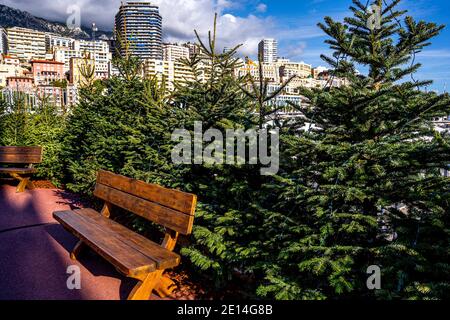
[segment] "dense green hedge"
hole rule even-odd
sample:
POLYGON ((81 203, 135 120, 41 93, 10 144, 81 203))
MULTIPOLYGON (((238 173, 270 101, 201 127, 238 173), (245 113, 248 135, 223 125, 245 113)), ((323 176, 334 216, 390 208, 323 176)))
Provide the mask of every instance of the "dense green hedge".
POLYGON ((39 165, 36 177, 50 180, 57 185, 62 181, 62 160, 61 162, 62 139, 65 131, 66 121, 66 117, 61 110, 45 100, 35 106, 28 104, 28 100, 25 94, 15 94, 12 103, 8 103, 4 98, 0 99, 0 145, 7 146, 42 146, 44 151, 43 159, 43 163, 39 165))

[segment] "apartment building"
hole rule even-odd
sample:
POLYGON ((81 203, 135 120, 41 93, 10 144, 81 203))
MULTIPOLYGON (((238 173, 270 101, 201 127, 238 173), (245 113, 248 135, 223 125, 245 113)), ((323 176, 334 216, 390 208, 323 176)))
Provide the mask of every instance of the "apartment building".
POLYGON ((259 43, 258 48, 258 53, 262 58, 263 62, 269 64, 274 63, 277 61, 278 57, 278 44, 277 40, 273 39, 264 39, 259 43))
POLYGON ((112 54, 109 49, 109 44, 105 41, 96 41, 74 40, 71 46, 69 47, 62 46, 53 48, 54 56, 55 61, 64 62, 64 68, 65 72, 70 72, 70 62, 72 58, 83 58, 87 57, 95 61, 95 67, 96 77, 101 78, 108 78, 110 74, 110 66, 112 59, 112 54))
MULTIPOLYGON (((235 72, 235 76, 242 77, 248 75, 252 76, 255 81, 259 81, 260 75, 260 70, 259 63, 253 61, 248 58, 240 67, 236 68, 235 72)), ((279 83, 280 81, 279 70, 274 63, 262 63, 262 71, 263 79, 273 83, 279 83)))
POLYGON ((4 88, 8 85, 7 80, 8 78, 18 76, 22 74, 22 73, 19 68, 12 65, 0 64, 0 88, 4 88))
POLYGON ((121 56, 128 56, 126 55, 137 56, 143 60, 150 59, 163 60, 162 35, 162 18, 159 12, 159 7, 148 2, 122 2, 118 12, 115 18, 115 28, 117 43, 117 48, 121 56))
POLYGON ((26 69, 22 68, 18 59, 18 58, 6 55, 1 55, 0 58, 0 88, 3 88, 7 86, 7 78, 12 77, 19 76, 23 76, 26 69))
POLYGON ((0 63, 6 65, 10 65, 18 67, 20 66, 20 62, 18 58, 8 55, 1 55, 0 63))
POLYGON ((0 88, 3 88, 7 86, 7 78, 16 76, 17 74, 17 68, 11 65, 0 64, 0 88))
POLYGON ((87 52, 89 53, 89 57, 95 61, 95 66, 96 78, 109 78, 109 72, 110 66, 112 59, 112 54, 110 50, 109 44, 105 41, 100 40, 94 41, 78 40, 74 42, 74 50, 82 54, 77 57, 85 57, 87 52))
MULTIPOLYGON (((169 61, 152 59, 148 59, 144 62, 143 71, 145 77, 152 77, 156 76, 160 82, 165 81, 167 88, 171 91, 175 89, 175 83, 182 85, 196 80, 196 78, 191 68, 185 65, 178 60, 173 61, 169 61)), ((203 82, 204 77, 200 76, 198 80, 203 82)))
POLYGON ((190 49, 187 47, 182 45, 174 44, 164 44, 163 47, 163 60, 168 61, 178 61, 181 59, 189 59, 190 55, 190 49))
POLYGON ((72 49, 83 52, 95 53, 99 52, 104 53, 110 53, 109 45, 106 41, 100 40, 93 41, 85 40, 74 40, 72 49))
POLYGON ((53 50, 54 56, 54 60, 60 62, 64 63, 64 72, 66 73, 70 71, 70 60, 73 58, 79 58, 83 57, 81 52, 68 47, 54 47, 53 50))
POLYGON ((323 74, 328 73, 329 69, 328 68, 319 66, 320 67, 317 67, 312 70, 312 74, 315 79, 319 78, 321 74, 323 74))
POLYGON ((323 88, 326 84, 327 81, 318 79, 315 79, 311 77, 309 78, 302 78, 296 77, 298 78, 294 78, 289 84, 289 87, 294 88, 296 89, 300 87, 311 88, 323 88))
POLYGON ((279 71, 280 69, 280 76, 282 81, 285 81, 294 76, 301 78, 305 78, 312 77, 312 66, 307 64, 303 62, 289 62, 281 65, 279 71))
POLYGON ((8 54, 16 56, 21 62, 27 62, 33 59, 45 59, 46 55, 46 37, 45 33, 34 30, 24 28, 16 27, 6 29, 6 33, 8 40, 8 54))
POLYGON ((8 77, 7 80, 7 87, 12 90, 15 91, 25 92, 29 92, 33 91, 34 85, 34 80, 32 77, 26 76, 14 76, 12 77, 8 77))
POLYGON ((95 72, 95 60, 88 58, 83 58, 75 57, 70 59, 70 76, 69 80, 70 84, 72 84, 76 86, 80 85, 84 85, 93 79, 98 79, 95 72))
POLYGON ((34 79, 35 85, 41 86, 42 85, 49 85, 56 81, 60 81, 65 79, 64 63, 56 61, 42 60, 31 60, 32 71, 32 75, 34 79))
POLYGON ((44 101, 47 103, 49 103, 60 107, 66 105, 66 90, 62 88, 49 85, 41 85, 37 86, 35 91, 35 95, 39 102, 40 101, 44 101))
POLYGON ((187 48, 188 48, 189 52, 189 54, 191 57, 195 55, 196 54, 200 54, 201 51, 199 46, 195 43, 194 43, 189 42, 182 45, 187 48))
POLYGON ((74 39, 57 35, 51 34, 46 34, 46 48, 47 52, 53 52, 53 48, 59 47, 72 48, 75 41, 74 39))

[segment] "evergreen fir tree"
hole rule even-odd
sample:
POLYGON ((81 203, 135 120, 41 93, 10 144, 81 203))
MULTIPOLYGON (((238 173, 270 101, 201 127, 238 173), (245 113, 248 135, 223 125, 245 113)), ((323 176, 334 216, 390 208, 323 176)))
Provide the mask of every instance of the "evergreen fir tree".
POLYGON ((62 166, 59 157, 62 145, 61 140, 62 133, 65 127, 65 113, 45 96, 40 96, 34 105, 30 103, 30 96, 22 92, 14 92, 10 104, 3 97, 0 102, 0 145, 7 146, 43 146, 43 162, 39 165, 36 177, 50 180, 55 184, 60 183, 62 166))
MULTIPOLYGON (((260 196, 257 188, 260 175, 258 166, 202 163, 188 166, 182 165, 177 167, 185 187, 199 196, 199 202, 194 228, 192 245, 183 249, 182 253, 187 256, 197 270, 202 269, 202 273, 210 275, 218 287, 222 287, 235 277, 236 273, 242 275, 253 270, 256 257, 264 252, 256 252, 249 249, 251 243, 259 241, 261 220, 258 203, 260 196)), ((197 34, 200 53, 185 62, 197 76, 197 80, 178 86, 174 96, 174 107, 181 109, 180 127, 193 131, 195 122, 201 122, 204 132, 212 128, 220 130, 224 135, 227 129, 235 130, 240 129, 244 131, 257 127, 259 122, 252 104, 241 89, 243 79, 235 79, 234 70, 240 63, 236 56, 239 46, 226 53, 218 53, 216 42, 216 20, 213 31, 209 33, 206 44, 197 34)), ((242 290, 251 295, 255 291, 251 288, 242 290)))
POLYGON ((166 101, 161 89, 155 79, 144 79, 140 78, 141 70, 141 61, 133 56, 114 60, 121 74, 103 82, 91 82, 80 89, 80 101, 73 111, 69 119, 64 146, 64 158, 67 159, 65 177, 68 188, 74 191, 90 194, 99 169, 105 169, 147 181, 161 182, 163 174, 167 170, 166 155, 160 151, 164 148, 164 137, 170 137, 166 123, 170 121, 170 117, 164 107, 166 101))
POLYGON ((301 90, 309 100, 308 106, 300 108, 305 117, 297 126, 305 128, 300 136, 293 132, 283 151, 284 171, 279 179, 279 208, 285 212, 284 223, 271 232, 278 242, 271 242, 273 252, 279 251, 275 259, 265 265, 267 283, 259 288, 259 293, 264 296, 272 295, 281 299, 320 299, 356 296, 384 298, 429 299, 450 298, 449 220, 450 180, 442 175, 441 170, 450 164, 450 138, 448 134, 437 132, 431 121, 434 117, 450 114, 450 100, 447 94, 428 93, 421 90, 432 82, 414 80, 414 75, 421 66, 414 59, 444 27, 416 20, 408 16, 400 21, 407 11, 397 9, 401 0, 372 2, 380 9, 381 18, 379 27, 368 22, 375 17, 367 4, 354 0, 351 9, 353 16, 346 18, 342 24, 328 17, 319 26, 331 39, 326 41, 334 51, 333 58, 322 56, 333 68, 332 76, 347 79, 347 85, 340 87, 328 86, 324 89, 301 90), (382 273, 382 290, 371 291, 366 286, 367 268, 372 265, 380 265, 382 273), (368 71, 364 76, 357 72, 358 67, 368 71))
POLYGON ((26 94, 19 92, 13 92, 11 99, 11 103, 7 102, 3 97, 1 103, 2 107, 1 122, 2 127, 1 129, 0 144, 9 146, 11 145, 22 146, 26 145, 27 133, 31 109, 26 100, 26 94))

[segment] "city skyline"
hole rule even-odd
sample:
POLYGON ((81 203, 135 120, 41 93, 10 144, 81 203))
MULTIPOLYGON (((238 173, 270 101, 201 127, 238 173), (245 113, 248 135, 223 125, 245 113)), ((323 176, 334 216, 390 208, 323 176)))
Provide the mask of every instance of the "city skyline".
MULTIPOLYGON (((320 58, 320 54, 329 54, 328 46, 323 43, 326 37, 316 25, 327 15, 341 21, 351 4, 351 0, 315 0, 298 2, 289 0, 279 3, 272 0, 262 1, 246 0, 242 1, 226 0, 184 0, 181 7, 178 0, 156 0, 151 2, 160 7, 160 12, 163 17, 163 41, 168 42, 179 42, 192 41, 194 37, 193 29, 198 29, 203 36, 211 28, 214 12, 219 13, 219 41, 222 46, 229 47, 244 42, 241 54, 256 57, 259 42, 265 38, 275 38, 279 44, 279 56, 298 61, 304 61, 316 66, 326 65, 320 58)), ((37 5, 34 1, 26 0, 0 0, 0 3, 19 9, 24 10, 41 17, 61 21, 67 18, 66 12, 68 4, 79 4, 81 11, 82 25, 88 25, 94 20, 101 29, 112 29, 115 15, 120 5, 120 0, 94 1, 85 0, 52 2, 43 0, 37 5), (103 12, 102 16, 97 14, 103 12)), ((416 58, 425 65, 416 76, 420 79, 430 79, 436 81, 431 89, 442 91, 448 88, 450 75, 450 46, 446 40, 450 34, 450 30, 446 28, 433 44, 416 58)), ((416 1, 406 0, 402 5, 415 8, 409 13, 415 18, 445 24, 450 20, 445 14, 446 10, 450 6, 446 1, 438 0, 431 2, 422 0, 416 1)))

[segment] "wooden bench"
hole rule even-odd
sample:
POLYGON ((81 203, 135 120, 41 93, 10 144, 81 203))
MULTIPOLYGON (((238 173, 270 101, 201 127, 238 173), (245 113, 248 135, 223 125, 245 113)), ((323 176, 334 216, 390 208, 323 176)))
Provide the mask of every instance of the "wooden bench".
POLYGON ((36 171, 34 165, 42 162, 42 147, 16 147, 12 146, 10 147, 0 146, 0 165, 8 165, 8 167, 0 167, 0 174, 7 174, 15 179, 19 180, 20 182, 17 188, 18 193, 24 192, 26 187, 33 190, 34 186, 30 178, 36 171))
POLYGON ((195 195, 164 188, 157 185, 149 184, 105 171, 99 171, 97 178, 94 195, 105 202, 103 209, 100 213, 90 209, 57 212, 53 213, 54 218, 67 230, 80 239, 78 243, 71 253, 71 258, 75 261, 84 247, 88 246, 112 264, 118 271, 126 276, 139 281, 129 295, 127 300, 148 300, 153 290, 162 297, 170 295, 175 288, 174 282, 162 275, 166 269, 176 267, 180 262, 180 256, 173 253, 179 234, 187 235, 191 234, 192 230, 197 199, 195 195), (160 245, 126 228, 120 224, 109 219, 112 210, 116 206, 154 222, 166 228, 165 238, 160 245))

